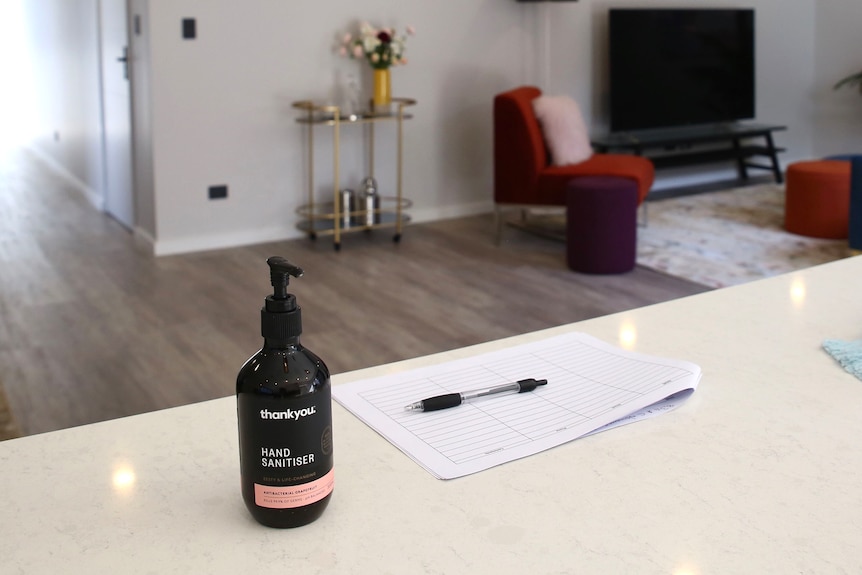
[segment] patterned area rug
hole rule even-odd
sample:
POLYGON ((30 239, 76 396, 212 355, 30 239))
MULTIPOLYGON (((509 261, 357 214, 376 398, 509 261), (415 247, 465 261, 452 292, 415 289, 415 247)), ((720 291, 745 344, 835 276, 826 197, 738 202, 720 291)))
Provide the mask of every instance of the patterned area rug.
MULTIPOLYGON (((647 206, 647 225, 638 227, 637 261, 639 265, 715 288, 726 287, 785 273, 851 256, 846 240, 826 240, 795 235, 784 230, 784 187, 776 184, 760 185, 650 201, 647 206)), ((534 210, 527 220, 509 222, 510 226, 559 241, 565 241, 565 215, 556 210, 534 210)), ((644 215, 639 212, 639 222, 644 215)))
POLYGON ((1 384, 0 385, 0 441, 20 437, 21 433, 16 424, 9 408, 8 402, 1 384))
POLYGON ((775 183, 653 201, 648 203, 648 226, 638 228, 638 264, 713 287, 725 287, 797 270, 850 256, 846 240, 824 240, 791 234, 783 229, 784 207, 784 187, 775 183))

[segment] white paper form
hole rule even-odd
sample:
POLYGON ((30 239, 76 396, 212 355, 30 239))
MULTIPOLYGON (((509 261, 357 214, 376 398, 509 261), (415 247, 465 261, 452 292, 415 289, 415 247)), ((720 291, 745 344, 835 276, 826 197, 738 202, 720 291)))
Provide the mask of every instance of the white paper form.
POLYGON ((460 477, 539 452, 583 436, 668 411, 693 392, 701 377, 701 368, 690 362, 655 357, 623 350, 582 333, 572 333, 476 356, 385 376, 333 386, 335 400, 436 476, 443 479, 460 477), (526 378, 547 379, 549 383, 529 393, 505 394, 476 399, 453 408, 430 412, 405 411, 406 405, 432 396, 492 387, 526 378))

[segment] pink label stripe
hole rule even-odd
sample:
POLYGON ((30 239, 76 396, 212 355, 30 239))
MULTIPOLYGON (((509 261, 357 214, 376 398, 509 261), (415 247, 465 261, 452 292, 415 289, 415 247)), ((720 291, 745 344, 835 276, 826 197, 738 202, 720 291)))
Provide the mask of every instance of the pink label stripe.
POLYGON ((312 482, 286 487, 279 487, 256 484, 254 486, 256 504, 261 507, 281 509, 301 507, 319 501, 331 493, 334 487, 334 468, 324 476, 312 482))

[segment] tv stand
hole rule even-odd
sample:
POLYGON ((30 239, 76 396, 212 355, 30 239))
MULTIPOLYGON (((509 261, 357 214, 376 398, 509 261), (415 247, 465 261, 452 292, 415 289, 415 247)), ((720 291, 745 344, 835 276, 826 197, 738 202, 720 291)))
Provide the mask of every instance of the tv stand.
POLYGON ((771 170, 776 183, 783 183, 783 174, 776 154, 785 150, 775 147, 772 135, 775 131, 785 130, 786 126, 736 123, 725 124, 696 126, 628 132, 618 132, 591 139, 592 146, 600 153, 623 151, 646 157, 652 161, 656 169, 703 164, 731 160, 735 160, 739 177, 743 181, 749 179, 749 169, 771 170), (753 162, 751 158, 767 158, 769 165, 753 162), (752 143, 751 140, 762 138, 762 143, 752 143))

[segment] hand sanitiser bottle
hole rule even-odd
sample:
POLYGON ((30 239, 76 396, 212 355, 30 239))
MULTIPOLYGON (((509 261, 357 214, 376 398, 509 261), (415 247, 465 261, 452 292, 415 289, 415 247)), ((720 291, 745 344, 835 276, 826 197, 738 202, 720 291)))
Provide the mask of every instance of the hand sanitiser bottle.
POLYGON ((303 271, 280 256, 267 259, 274 293, 266 298, 261 313, 261 333, 265 341, 262 349, 248 359, 239 372, 236 383, 242 494, 251 515, 263 525, 280 528, 296 527, 310 523, 320 517, 328 504, 334 488, 330 374, 323 361, 300 344, 301 312, 294 295, 286 293, 290 276, 300 277, 303 271))

